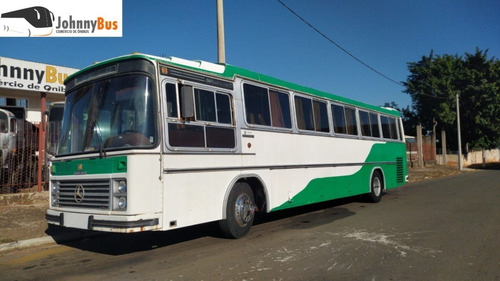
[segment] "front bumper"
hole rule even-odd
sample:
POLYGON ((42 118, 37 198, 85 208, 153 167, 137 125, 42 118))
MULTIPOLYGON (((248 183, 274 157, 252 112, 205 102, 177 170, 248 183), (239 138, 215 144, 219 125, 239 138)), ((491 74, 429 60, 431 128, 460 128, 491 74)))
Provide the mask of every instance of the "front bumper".
POLYGON ((68 212, 60 212, 48 209, 45 217, 48 223, 61 226, 81 229, 99 231, 125 233, 139 232, 153 230, 160 230, 161 228, 159 217, 149 216, 124 216, 108 215, 104 216, 102 215, 68 212))

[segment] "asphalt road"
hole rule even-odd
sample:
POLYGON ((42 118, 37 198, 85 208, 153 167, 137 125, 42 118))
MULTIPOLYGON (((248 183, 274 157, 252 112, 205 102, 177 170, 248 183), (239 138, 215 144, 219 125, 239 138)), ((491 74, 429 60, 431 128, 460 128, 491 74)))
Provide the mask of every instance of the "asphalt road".
POLYGON ((0 280, 7 280, 500 280, 500 170, 488 170, 468 173, 410 184, 387 192, 379 204, 366 203, 355 198, 339 200, 259 217, 248 236, 238 240, 221 239, 213 223, 169 232, 157 232, 123 235, 109 235, 65 245, 48 246, 3 253, 0 257, 0 280))

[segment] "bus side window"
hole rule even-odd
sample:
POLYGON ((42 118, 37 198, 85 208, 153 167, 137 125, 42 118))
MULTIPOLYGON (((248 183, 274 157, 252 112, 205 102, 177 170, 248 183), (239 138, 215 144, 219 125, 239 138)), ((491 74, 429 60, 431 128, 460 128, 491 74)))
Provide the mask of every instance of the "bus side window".
POLYGON ((195 101, 195 106, 196 120, 201 121, 217 122, 216 114, 214 92, 200 89, 194 89, 195 101))
POLYGON ((365 111, 361 111, 360 109, 359 114, 361 128, 361 132, 362 136, 367 136, 371 137, 372 136, 371 131, 371 127, 369 113, 365 111))
POLYGON ((352 135, 358 135, 358 129, 356 119, 356 111, 354 108, 350 107, 345 107, 345 113, 347 128, 347 134, 352 135))
POLYGON ((305 130, 311 130, 311 131, 315 129, 314 124, 314 119, 312 101, 311 99, 299 96, 295 96, 295 103, 297 123, 298 129, 305 130))
POLYGON ((218 123, 227 124, 232 124, 232 114, 230 96, 225 94, 221 94, 217 93, 216 95, 217 113, 217 119, 218 123))
POLYGON ((315 100, 313 103, 315 129, 315 131, 322 132, 329 132, 330 130, 329 126, 327 109, 327 105, 325 102, 317 101, 315 100))
POLYGON ((398 132, 396 121, 396 119, 391 117, 383 116, 381 115, 380 117, 382 125, 383 137, 387 139, 392 139, 396 140, 400 139, 398 132))
POLYGON ((386 116, 380 116, 381 123, 382 127, 383 138, 389 139, 390 137, 391 139, 391 129, 389 121, 389 118, 386 116))
POLYGON ((269 126, 271 125, 270 116, 270 109, 268 93, 267 89, 260 87, 248 84, 243 84, 244 92, 244 98, 246 115, 246 119, 249 124, 264 125, 269 126))
POLYGON ((398 135, 397 127, 396 123, 396 119, 395 118, 391 118, 389 119, 390 125, 391 134, 390 138, 393 139, 397 140, 401 138, 398 135))
POLYGON ((18 124, 16 119, 14 118, 13 117, 10 121, 10 132, 15 133, 17 132, 17 128, 18 128, 17 124, 18 124))
POLYGON ((165 86, 166 95, 167 109, 167 116, 169 117, 178 118, 177 101, 177 94, 176 85, 171 83, 167 83, 165 86))
POLYGON ((271 109, 272 121, 272 126, 277 127, 286 128, 290 129, 292 127, 291 120, 290 108, 289 95, 281 92, 270 90, 269 95, 271 109))
POLYGON ((373 113, 370 113, 370 118, 371 126, 372 136, 375 137, 380 137, 379 125, 378 118, 377 114, 373 113))
POLYGON ((302 130, 307 130, 321 132, 330 132, 328 117, 327 106, 326 102, 316 100, 312 100, 308 98, 299 96, 295 96, 295 103, 297 123, 298 128, 302 130))
POLYGON ((332 104, 332 112, 334 127, 334 131, 336 134, 340 134, 357 135, 357 127, 355 109, 350 107, 345 107, 341 105, 332 104))
POLYGON ((5 133, 7 133, 7 124, 8 120, 6 115, 4 113, 0 113, 0 132, 5 133))
POLYGON ((339 105, 333 104, 331 106, 334 128, 334 132, 337 134, 346 134, 346 122, 344 112, 344 107, 339 105))

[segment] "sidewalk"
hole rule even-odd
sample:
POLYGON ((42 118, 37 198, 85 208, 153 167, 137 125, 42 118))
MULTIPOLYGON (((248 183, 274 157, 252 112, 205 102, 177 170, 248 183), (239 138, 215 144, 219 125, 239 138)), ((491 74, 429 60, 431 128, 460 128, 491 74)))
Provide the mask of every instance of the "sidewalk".
MULTIPOLYGON (((96 234, 96 232, 92 232, 47 225, 45 218, 45 213, 48 207, 48 191, 37 193, 0 194, 0 251, 53 243, 62 243, 80 239, 96 234)), ((409 182, 413 182, 462 173, 456 167, 436 166, 421 168, 413 168, 409 169, 409 182)))

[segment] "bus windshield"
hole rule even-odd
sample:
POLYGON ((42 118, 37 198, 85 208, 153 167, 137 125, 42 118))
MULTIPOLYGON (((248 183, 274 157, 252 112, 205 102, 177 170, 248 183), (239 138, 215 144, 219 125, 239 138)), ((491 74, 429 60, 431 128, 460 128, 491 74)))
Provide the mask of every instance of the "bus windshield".
POLYGON ((157 134, 155 128, 155 100, 153 96, 153 88, 151 79, 142 75, 126 75, 97 81, 82 86, 67 94, 66 99, 61 136, 57 155, 97 152, 102 153, 109 150, 153 147, 157 140, 157 134))

